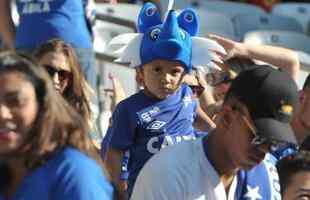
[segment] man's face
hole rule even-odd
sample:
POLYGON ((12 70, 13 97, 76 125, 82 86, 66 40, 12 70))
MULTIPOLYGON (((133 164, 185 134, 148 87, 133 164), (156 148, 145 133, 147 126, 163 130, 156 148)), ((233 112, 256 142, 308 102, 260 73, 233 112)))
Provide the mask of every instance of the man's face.
POLYGON ((164 99, 173 94, 178 90, 182 82, 185 72, 183 66, 179 62, 175 62, 163 60, 155 60, 150 63, 144 65, 142 70, 139 71, 139 76, 147 94, 153 97, 160 99, 164 99))
POLYGON ((229 133, 228 144, 230 147, 229 152, 229 156, 231 161, 235 168, 240 169, 250 169, 261 162, 264 158, 270 147, 270 145, 266 144, 262 144, 258 146, 253 144, 253 140, 256 136, 256 129, 248 111, 246 107, 243 104, 239 103, 233 108, 233 117, 231 129, 227 131, 231 131, 231 135, 229 133))
POLYGON ((308 171, 301 171, 294 175, 291 180, 287 187, 287 188, 284 192, 283 196, 283 200, 310 200, 310 172, 308 171))

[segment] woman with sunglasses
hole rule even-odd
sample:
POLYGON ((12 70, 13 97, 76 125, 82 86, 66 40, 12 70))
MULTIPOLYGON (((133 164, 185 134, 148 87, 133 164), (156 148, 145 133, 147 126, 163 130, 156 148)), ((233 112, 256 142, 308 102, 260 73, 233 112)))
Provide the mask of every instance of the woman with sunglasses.
MULTIPOLYGON (((92 119, 91 104, 90 100, 92 97, 93 92, 91 88, 88 84, 84 76, 78 63, 77 57, 73 48, 68 44, 59 39, 53 39, 41 45, 35 52, 34 56, 38 62, 42 67, 46 69, 52 80, 55 88, 77 111, 81 115, 84 120, 84 122, 88 125, 94 130, 94 124, 92 119)), ((94 142, 100 144, 98 134, 91 134, 94 138, 94 142)))
POLYGON ((111 200, 113 190, 105 175, 105 169, 96 149, 87 134, 88 128, 78 114, 55 90, 46 72, 31 61, 14 53, 0 53, 0 60, 0 161, 0 199, 21 200, 41 200, 56 199, 93 200, 98 199, 111 200))

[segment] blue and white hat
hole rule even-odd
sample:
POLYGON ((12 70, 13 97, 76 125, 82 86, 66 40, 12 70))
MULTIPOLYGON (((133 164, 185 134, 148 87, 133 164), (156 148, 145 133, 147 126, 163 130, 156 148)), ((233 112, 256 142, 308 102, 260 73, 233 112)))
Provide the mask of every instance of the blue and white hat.
MULTIPOLYGON (((171 9, 169 9, 164 21, 161 20, 159 11, 153 3, 146 3, 141 10, 138 19, 137 27, 139 33, 133 33, 123 34, 113 38, 109 45, 110 49, 114 50, 114 54, 119 57, 115 62, 126 63, 130 63, 130 67, 138 67, 158 59, 162 59, 172 61, 179 61, 183 66, 186 72, 190 72, 193 67, 204 66, 216 66, 211 64, 213 60, 219 60, 214 50, 225 54, 224 48, 214 41, 209 39, 196 36, 199 28, 199 21, 196 12, 192 9, 186 9, 177 14, 177 12, 171 9)), ((173 1, 170 4, 172 8, 173 1)))

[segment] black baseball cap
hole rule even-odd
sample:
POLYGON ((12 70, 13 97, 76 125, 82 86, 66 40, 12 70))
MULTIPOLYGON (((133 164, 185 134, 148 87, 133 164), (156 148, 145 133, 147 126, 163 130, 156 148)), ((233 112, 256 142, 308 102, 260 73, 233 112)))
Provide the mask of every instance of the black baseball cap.
POLYGON ((286 72, 275 69, 267 65, 261 66, 254 65, 253 68, 243 71, 233 80, 227 96, 233 95, 246 105, 259 135, 271 140, 276 140, 280 142, 285 142, 295 144, 297 143, 295 136, 290 124, 294 111, 296 110, 299 103, 298 96, 298 89, 295 82, 286 72))

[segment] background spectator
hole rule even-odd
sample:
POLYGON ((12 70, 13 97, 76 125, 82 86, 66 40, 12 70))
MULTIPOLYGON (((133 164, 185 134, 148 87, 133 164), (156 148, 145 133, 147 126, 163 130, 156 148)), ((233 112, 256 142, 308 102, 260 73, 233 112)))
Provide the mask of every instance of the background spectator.
POLYGON ((17 0, 16 4, 19 16, 19 23, 15 29, 11 14, 11 0, 2 0, 0 3, 0 33, 4 42, 5 46, 11 49, 15 49, 30 53, 32 53, 38 46, 51 39, 55 38, 59 38, 72 45, 77 53, 79 62, 87 80, 94 90, 96 87, 96 79, 95 56, 92 44, 92 37, 86 21, 86 14, 83 5, 83 0, 74 0, 40 1, 30 0, 32 1, 17 0))
POLYGON ((91 109, 91 98, 94 94, 94 92, 86 81, 82 72, 75 53, 74 49, 68 44, 58 39, 53 39, 41 45, 35 52, 35 57, 40 65, 44 67, 47 71, 52 79, 55 89, 73 106, 82 117, 85 123, 92 131, 91 135, 95 143, 99 147, 102 139, 97 131, 96 124, 96 118, 91 109))
POLYGON ((4 53, 0 55, 0 95, 1 102, 0 123, 1 131, 0 144, 1 163, 0 178, 0 199, 38 199, 42 200, 53 199, 67 199, 88 200, 103 199, 112 200, 112 195, 113 189, 104 174, 104 168, 97 151, 88 136, 86 127, 77 112, 75 112, 55 90, 46 72, 40 67, 28 60, 12 53, 4 53))
POLYGON ((286 157, 281 160, 277 163, 277 167, 280 179, 282 198, 284 200, 302 199, 305 200, 310 199, 310 151, 301 151, 294 154, 286 157))

